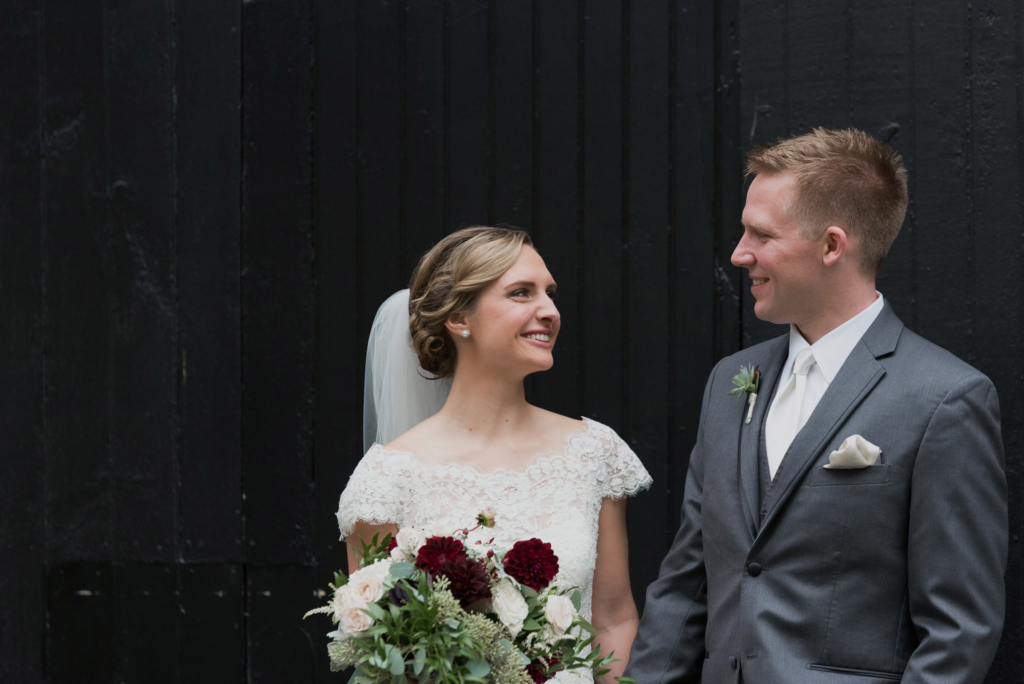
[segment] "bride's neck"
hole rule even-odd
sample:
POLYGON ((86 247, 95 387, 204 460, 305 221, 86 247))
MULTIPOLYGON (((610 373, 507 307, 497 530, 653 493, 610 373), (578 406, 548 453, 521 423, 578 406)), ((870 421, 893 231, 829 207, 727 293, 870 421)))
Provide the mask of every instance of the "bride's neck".
POLYGON ((448 398, 439 415, 455 430, 472 432, 479 438, 506 433, 520 427, 528 416, 531 408, 525 399, 523 380, 512 380, 482 374, 456 373, 448 398))

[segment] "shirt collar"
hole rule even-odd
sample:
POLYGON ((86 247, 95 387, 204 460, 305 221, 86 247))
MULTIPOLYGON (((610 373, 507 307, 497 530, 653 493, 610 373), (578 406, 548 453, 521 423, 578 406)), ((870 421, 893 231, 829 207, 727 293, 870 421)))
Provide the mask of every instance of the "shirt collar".
POLYGON ((817 341, 814 345, 810 345, 800 333, 795 325, 790 326, 789 351, 781 387, 787 382, 792 373, 793 363, 797 354, 803 349, 810 347, 816 362, 826 381, 830 384, 856 345, 867 331, 883 309, 884 303, 882 295, 876 291, 877 299, 863 311, 834 329, 817 341))

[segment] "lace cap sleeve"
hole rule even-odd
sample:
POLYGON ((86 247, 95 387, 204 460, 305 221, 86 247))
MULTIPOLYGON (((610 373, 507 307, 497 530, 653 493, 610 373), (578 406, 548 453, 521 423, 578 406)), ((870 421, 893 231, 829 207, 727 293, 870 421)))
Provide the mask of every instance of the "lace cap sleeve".
POLYGON ((605 445, 600 476, 600 489, 602 496, 617 499, 635 495, 651 486, 654 481, 638 457, 623 439, 611 428, 595 423, 594 427, 605 433, 601 440, 605 445))
POLYGON ((401 525, 402 519, 402 496, 397 483, 401 481, 387 466, 389 455, 381 446, 375 444, 363 457, 353 472, 340 498, 337 516, 340 533, 343 540, 351 533, 356 522, 361 521, 375 525, 389 523, 401 525))

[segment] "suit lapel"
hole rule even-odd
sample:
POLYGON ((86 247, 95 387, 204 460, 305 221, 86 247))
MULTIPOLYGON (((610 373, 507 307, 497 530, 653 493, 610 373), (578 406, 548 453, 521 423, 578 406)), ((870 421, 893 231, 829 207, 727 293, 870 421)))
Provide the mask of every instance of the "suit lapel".
POLYGON ((767 513, 758 535, 760 537, 795 491, 795 485, 801 480, 837 430, 884 376, 885 370, 876 359, 894 351, 903 326, 886 301, 881 313, 868 331, 855 347, 823 396, 805 425, 794 439, 784 459, 782 467, 765 503, 767 513))
POLYGON ((762 372, 758 396, 750 424, 745 423, 747 408, 745 401, 738 453, 739 478, 743 496, 743 505, 747 518, 747 523, 752 539, 756 537, 759 519, 759 451, 760 435, 764 415, 771 403, 773 395, 785 361, 788 355, 788 334, 779 338, 769 346, 767 355, 754 365, 762 372))

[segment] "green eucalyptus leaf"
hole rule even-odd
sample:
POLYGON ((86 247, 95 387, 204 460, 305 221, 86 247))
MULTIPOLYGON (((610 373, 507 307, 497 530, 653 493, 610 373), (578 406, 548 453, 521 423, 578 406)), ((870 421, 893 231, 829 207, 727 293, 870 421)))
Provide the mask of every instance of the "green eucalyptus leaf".
POLYGON ((393 564, 392 564, 389 571, 391 576, 397 579, 401 579, 406 578, 412 575, 416 568, 413 564, 406 562, 398 562, 393 564))
POLYGON ((466 664, 467 668, 473 676, 482 678, 489 674, 491 669, 489 663, 477 660, 469 660, 466 664))
POLYGON ((524 621, 523 628, 521 628, 525 631, 535 631, 541 629, 541 625, 535 620, 531 618, 529 618, 524 621))
POLYGON ((388 656, 387 664, 389 672, 393 675, 399 675, 404 673, 404 663, 400 651, 397 649, 392 648, 388 656))
POLYGON ((522 583, 520 586, 521 593, 527 598, 537 598, 538 593, 530 587, 522 583))
POLYGON ((574 591, 570 598, 572 604, 577 612, 580 610, 581 604, 581 595, 578 590, 574 591))

